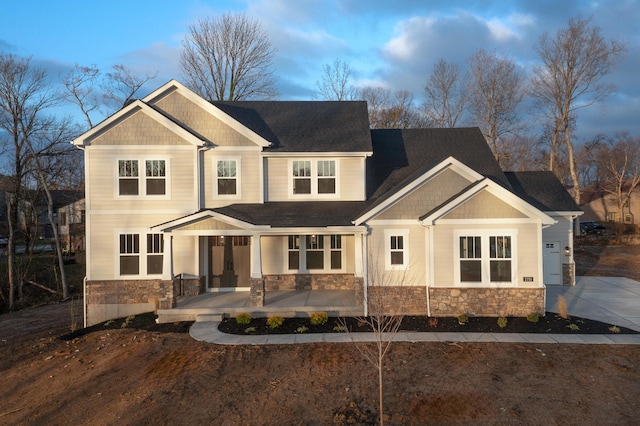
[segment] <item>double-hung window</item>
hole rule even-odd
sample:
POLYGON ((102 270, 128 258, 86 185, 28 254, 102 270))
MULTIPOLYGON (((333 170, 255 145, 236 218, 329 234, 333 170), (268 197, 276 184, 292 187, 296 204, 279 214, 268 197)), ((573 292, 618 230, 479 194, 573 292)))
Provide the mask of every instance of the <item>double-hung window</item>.
POLYGON ((514 282, 514 258, 513 249, 515 241, 515 232, 507 231, 497 231, 486 230, 482 231, 471 231, 458 233, 455 244, 457 253, 456 270, 456 281, 462 284, 492 285, 501 284, 509 284, 514 282))
POLYGON ((142 276, 161 275, 163 271, 163 257, 164 247, 162 234, 128 233, 122 233, 118 235, 119 250, 118 248, 118 274, 121 276, 142 276))
POLYGON ((119 195, 139 195, 139 183, 138 160, 118 160, 119 180, 119 195))
POLYGON ((161 159, 122 159, 118 161, 118 171, 117 196, 164 196, 168 195, 168 185, 167 160, 161 159), (139 170, 144 165, 144 171, 139 170))
POLYGON ((140 241, 139 234, 119 234, 119 272, 121 276, 130 275, 140 275, 140 241))
POLYGON ((163 238, 162 234, 147 234, 147 275, 153 275, 162 274, 163 268, 163 238))
POLYGON ((305 160, 302 161, 296 160, 292 162, 293 188, 293 194, 311 194, 311 161, 305 160))
POLYGON ((344 253, 343 246, 344 238, 340 235, 291 235, 287 237, 287 260, 286 266, 290 271, 305 272, 332 271, 334 272, 343 271, 345 262, 343 257, 344 253))
POLYGON ((240 160, 235 158, 214 159, 215 177, 214 188, 216 196, 225 197, 236 197, 240 196, 240 186, 239 182, 240 172, 240 160))
POLYGON ((291 160, 291 192, 293 196, 308 195, 314 195, 327 196, 338 195, 338 165, 336 160, 291 160))
POLYGON ((385 266, 387 270, 401 270, 408 269, 408 260, 409 252, 408 254, 409 230, 399 230, 389 229, 384 231, 385 237, 385 266))
POLYGON ((146 176, 146 195, 166 195, 166 175, 165 160, 145 160, 146 176))

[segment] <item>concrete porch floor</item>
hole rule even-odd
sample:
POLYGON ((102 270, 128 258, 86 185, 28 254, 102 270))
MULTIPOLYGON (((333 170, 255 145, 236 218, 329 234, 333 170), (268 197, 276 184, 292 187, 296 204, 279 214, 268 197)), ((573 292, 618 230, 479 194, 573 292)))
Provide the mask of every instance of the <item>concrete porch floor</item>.
POLYGON ((351 316, 363 314, 363 307, 356 305, 355 292, 350 290, 299 290, 295 291, 265 291, 265 302, 263 307, 249 307, 249 292, 245 291, 231 292, 216 292, 193 296, 184 296, 178 298, 176 306, 172 309, 162 309, 157 312, 158 317, 157 322, 162 323, 181 321, 204 321, 219 320, 225 317, 234 316, 240 313, 249 313, 255 318, 272 316, 295 317, 305 317, 314 312, 325 312, 330 316, 351 316))

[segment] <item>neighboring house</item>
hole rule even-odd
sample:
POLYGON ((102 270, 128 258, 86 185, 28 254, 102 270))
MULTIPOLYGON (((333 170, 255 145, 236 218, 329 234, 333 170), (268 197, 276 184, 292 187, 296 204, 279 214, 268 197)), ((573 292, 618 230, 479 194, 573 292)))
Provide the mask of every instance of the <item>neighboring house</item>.
POLYGON ((58 230, 61 243, 63 250, 67 253, 77 253, 85 250, 85 198, 77 200, 58 208, 57 212, 58 230))
MULTIPOLYGON (((618 200, 616 196, 602 189, 601 185, 595 184, 584 188, 581 192, 580 206, 584 212, 584 216, 579 220, 584 221, 598 221, 604 224, 608 222, 621 223, 630 226, 637 227, 637 222, 640 218, 640 188, 632 191, 630 198, 623 206, 622 211, 620 211, 618 200)), ((628 192, 628 187, 623 187, 623 193, 628 192)))
POLYGON ((343 289, 353 291, 365 315, 374 301, 382 301, 387 312, 436 315, 524 315, 545 312, 545 284, 574 284, 572 222, 581 212, 562 185, 548 172, 503 173, 478 129, 369 130, 366 102, 207 102, 173 79, 140 101, 133 102, 72 142, 85 151, 87 280, 85 300, 89 324, 150 310, 174 307, 179 293, 196 295, 208 291, 247 291, 251 307, 265 304, 265 291, 343 289))

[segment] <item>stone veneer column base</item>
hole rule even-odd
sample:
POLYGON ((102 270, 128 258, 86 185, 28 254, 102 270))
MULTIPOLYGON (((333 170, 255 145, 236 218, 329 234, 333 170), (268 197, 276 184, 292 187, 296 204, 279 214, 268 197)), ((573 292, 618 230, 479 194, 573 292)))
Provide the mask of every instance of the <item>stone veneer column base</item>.
POLYGON ((562 277, 563 281, 562 281, 564 286, 574 286, 575 284, 575 262, 567 264, 562 264, 562 277))
POLYGON ((249 302, 251 307, 263 307, 265 300, 265 279, 261 278, 249 278, 250 288, 250 298, 249 302))
POLYGON ((477 316, 514 316, 525 317, 532 313, 544 315, 545 288, 452 288, 430 287, 429 291, 431 311, 431 316, 456 316, 464 313, 477 316))

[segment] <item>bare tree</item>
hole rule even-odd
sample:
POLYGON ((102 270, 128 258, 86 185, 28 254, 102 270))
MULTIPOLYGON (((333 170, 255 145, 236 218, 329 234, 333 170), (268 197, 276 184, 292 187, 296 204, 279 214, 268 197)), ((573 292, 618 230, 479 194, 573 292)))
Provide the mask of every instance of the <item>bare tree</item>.
POLYGON ((353 76, 353 71, 347 62, 342 61, 336 58, 333 63, 323 65, 322 72, 320 79, 316 81, 317 91, 316 97, 327 100, 344 101, 357 99, 357 89, 350 83, 353 76))
POLYGON ((571 121, 575 116, 578 109, 600 103, 615 90, 614 86, 603 81, 620 57, 626 50, 626 45, 614 40, 608 41, 602 36, 600 28, 591 24, 591 20, 578 17, 570 19, 566 28, 560 29, 554 37, 546 33, 542 35, 535 47, 542 63, 535 67, 531 91, 540 108, 545 111, 552 124, 551 145, 549 169, 556 172, 555 153, 562 139, 567 150, 570 173, 573 185, 572 195, 577 202, 580 198, 580 181, 575 163, 571 121))
POLYGON ((425 102, 424 106, 426 115, 428 119, 434 127, 443 128, 452 128, 456 126, 461 118, 465 108, 466 102, 466 97, 465 84, 461 79, 458 65, 444 60, 440 59, 435 65, 424 88, 425 102))
POLYGON ((624 214, 624 207, 630 203, 632 194, 640 189, 640 138, 634 138, 626 133, 618 135, 599 146, 597 158, 600 180, 600 187, 604 192, 612 195, 616 205, 617 210, 620 214, 618 220, 620 224, 618 228, 620 238, 625 221, 624 214))
POLYGON ((112 66, 113 71, 106 74, 101 86, 104 92, 103 96, 105 105, 110 106, 111 111, 116 111, 127 105, 134 97, 139 90, 148 82, 156 78, 158 73, 157 71, 152 75, 146 74, 142 76, 134 74, 132 70, 120 64, 112 66))
POLYGON ((93 123, 91 118, 91 114, 99 110, 101 104, 99 95, 96 90, 99 82, 100 75, 100 71, 95 65, 89 66, 82 66, 76 63, 74 68, 61 77, 61 81, 65 87, 64 98, 67 102, 72 103, 78 106, 86 121, 89 127, 93 127, 93 123))
POLYGON ((157 72, 152 75, 135 75, 132 70, 120 64, 112 66, 113 71, 103 75, 101 71, 94 65, 90 66, 83 66, 76 64, 74 68, 59 78, 65 87, 64 98, 67 102, 77 105, 84 117, 89 128, 93 127, 92 114, 99 113, 105 116, 125 106, 139 91, 146 83, 156 78, 157 72))
POLYGON ((481 49, 469 58, 470 76, 468 86, 469 106, 475 121, 479 125, 498 162, 504 154, 499 151, 499 140, 508 134, 515 134, 523 128, 519 109, 524 93, 524 78, 516 66, 515 62, 496 53, 489 53, 481 49))
POLYGON ((394 128, 401 128, 403 129, 425 127, 426 121, 422 115, 414 106, 413 96, 409 91, 399 90, 393 93, 391 90, 380 87, 372 87, 368 86, 360 90, 360 97, 367 101, 370 125, 371 129, 394 128))
POLYGON ((59 104, 62 97, 50 88, 45 71, 32 66, 30 58, 21 58, 8 54, 0 54, 0 129, 4 134, 0 133, 2 145, 12 157, 7 161, 11 168, 10 174, 13 186, 7 198, 9 232, 7 249, 8 257, 8 274, 9 288, 8 305, 11 310, 14 304, 16 284, 22 285, 22 280, 18 283, 15 257, 17 232, 19 228, 20 205, 25 198, 25 183, 33 161, 33 151, 29 149, 29 141, 45 133, 54 126, 55 120, 45 114, 48 109, 59 104))
POLYGON ((543 159, 543 153, 540 146, 540 142, 537 138, 530 136, 520 134, 516 135, 511 135, 501 138, 498 145, 499 152, 502 152, 501 161, 501 165, 504 170, 517 171, 544 170, 545 166, 543 159))
POLYGON ((226 100, 267 99, 274 98, 277 94, 275 82, 271 68, 274 52, 267 35, 257 20, 253 20, 242 14, 225 14, 218 18, 201 19, 189 27, 189 33, 182 44, 181 58, 181 67, 187 86, 204 98, 210 100, 226 100))

